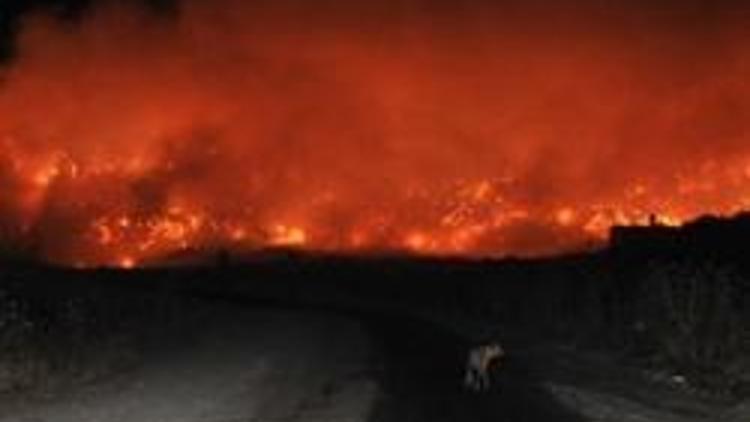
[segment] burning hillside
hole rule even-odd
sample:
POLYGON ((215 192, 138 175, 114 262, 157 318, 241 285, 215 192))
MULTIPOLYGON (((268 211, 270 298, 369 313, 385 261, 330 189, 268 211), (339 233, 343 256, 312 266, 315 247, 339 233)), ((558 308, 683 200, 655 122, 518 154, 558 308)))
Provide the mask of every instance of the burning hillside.
POLYGON ((533 2, 479 3, 456 10, 442 3, 427 10, 419 0, 379 6, 342 6, 334 2, 266 2, 183 0, 174 14, 159 14, 122 2, 104 2, 75 21, 54 18, 39 11, 24 17, 17 41, 17 53, 0 71, 0 238, 9 247, 24 245, 48 260, 73 265, 136 265, 143 260, 190 248, 252 249, 279 246, 357 253, 390 250, 471 256, 552 253, 599 244, 612 225, 647 224, 652 216, 668 226, 708 213, 731 214, 750 207, 750 89, 746 81, 750 65, 750 36, 740 14, 687 5, 676 12, 648 6, 541 7, 533 2))

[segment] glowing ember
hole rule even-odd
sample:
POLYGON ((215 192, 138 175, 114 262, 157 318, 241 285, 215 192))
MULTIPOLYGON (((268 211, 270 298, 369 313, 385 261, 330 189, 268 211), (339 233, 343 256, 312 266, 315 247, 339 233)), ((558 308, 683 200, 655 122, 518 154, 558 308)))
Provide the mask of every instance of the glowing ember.
POLYGON ((118 263, 120 268, 125 269, 133 269, 136 265, 136 260, 130 257, 124 257, 120 259, 119 263, 118 263))
POLYGON ((576 218, 575 211, 571 208, 567 207, 561 209, 557 211, 555 218, 556 218, 558 224, 562 226, 571 226, 575 221, 575 216, 576 218))
POLYGON ((298 227, 288 226, 282 224, 272 225, 267 244, 274 246, 301 246, 305 244, 307 240, 307 235, 303 228, 298 227))
POLYGON ((412 233, 407 236, 404 242, 404 246, 409 249, 419 252, 423 252, 428 249, 431 243, 429 238, 425 235, 421 233, 412 233))
POLYGON ((248 251, 276 247, 359 253, 389 251, 473 256, 534 255, 560 252, 604 242, 612 225, 678 225, 707 213, 729 215, 750 207, 750 87, 745 81, 750 70, 750 33, 741 19, 708 24, 696 35, 691 24, 627 7, 601 16, 594 6, 569 14, 558 8, 499 10, 486 1, 458 13, 372 5, 313 10, 294 0, 263 2, 182 0, 178 14, 156 17, 116 2, 92 11, 75 24, 43 16, 28 17, 19 36, 18 54, 0 70, 0 246, 32 245, 44 259, 71 265, 106 265, 129 268, 184 250, 231 248, 248 251), (642 23, 661 19, 669 21, 653 27, 642 23), (710 34, 722 48, 703 42, 710 34))

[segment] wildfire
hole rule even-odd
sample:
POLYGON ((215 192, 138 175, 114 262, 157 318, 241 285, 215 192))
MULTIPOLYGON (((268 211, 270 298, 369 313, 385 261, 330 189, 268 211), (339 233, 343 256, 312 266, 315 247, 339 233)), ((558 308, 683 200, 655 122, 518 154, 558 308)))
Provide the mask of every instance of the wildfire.
POLYGON ((304 246, 308 238, 305 230, 299 227, 289 226, 282 224, 276 224, 271 227, 268 240, 268 244, 272 246, 304 246))
POLYGON ((549 8, 555 25, 544 25, 545 17, 496 10, 488 3, 454 15, 427 16, 409 8, 362 9, 354 5, 319 14, 290 0, 287 8, 261 2, 181 0, 178 14, 156 17, 117 2, 93 10, 75 24, 41 16, 29 16, 18 36, 18 54, 0 69, 0 250, 27 244, 44 259, 68 265, 131 268, 187 250, 292 248, 352 253, 389 252, 473 256, 541 255, 603 244, 612 225, 679 225, 705 214, 730 215, 750 207, 750 87, 744 82, 750 68, 750 37, 741 21, 702 28, 725 44, 720 48, 707 47, 678 17, 669 29, 636 25, 643 39, 632 36, 632 22, 651 22, 630 9, 589 20, 549 8), (306 16, 304 25, 294 16, 299 6, 306 16), (362 25, 355 32, 347 21, 362 25))
MULTIPOLYGON (((422 254, 450 254, 491 255, 515 252, 513 244, 504 244, 508 231, 531 224, 545 226, 550 233, 562 229, 566 240, 581 242, 587 239, 600 242, 605 240, 612 225, 658 225, 676 226, 705 212, 706 190, 684 190, 684 179, 675 185, 675 194, 666 200, 663 195, 651 195, 651 188, 643 184, 625 189, 619 202, 561 205, 548 213, 543 209, 510 201, 509 187, 489 180, 454 184, 453 191, 441 189, 435 194, 428 192, 416 197, 407 193, 395 203, 397 208, 385 206, 376 210, 378 225, 363 217, 343 231, 317 225, 312 231, 298 225, 275 222, 263 223, 244 213, 223 218, 211 214, 204 204, 189 206, 169 206, 144 214, 141 210, 117 211, 121 204, 114 204, 112 209, 102 208, 99 214, 84 215, 84 227, 88 224, 91 240, 83 242, 82 249, 96 251, 89 262, 111 263, 121 268, 133 268, 142 260, 164 255, 176 250, 224 245, 245 246, 249 248, 267 247, 293 247, 323 250, 404 250, 422 254), (410 222, 414 213, 421 218, 410 222)), ((15 175, 52 196, 58 184, 91 183, 77 176, 64 182, 59 172, 47 183, 37 183, 38 172, 26 174, 15 175)), ((718 203, 709 211, 728 214, 745 208, 747 203, 718 203)), ((326 202, 327 207, 343 206, 345 199, 332 195, 326 202)), ((741 190, 745 180, 737 180, 736 190, 741 190)), ((553 248, 566 248, 558 243, 552 242, 553 248)), ((718 181, 728 186, 729 181, 718 181)))
POLYGON ((136 267, 137 263, 135 259, 131 257, 123 257, 119 260, 118 264, 120 268, 125 269, 132 269, 136 267))
POLYGON ((575 222, 576 215, 575 210, 569 207, 565 207, 558 210, 555 216, 556 220, 559 225, 567 227, 573 225, 575 222))
POLYGON ((434 244, 429 237, 422 233, 412 233, 407 235, 404 241, 404 246, 407 248, 417 252, 424 252, 429 250, 430 246, 434 244))

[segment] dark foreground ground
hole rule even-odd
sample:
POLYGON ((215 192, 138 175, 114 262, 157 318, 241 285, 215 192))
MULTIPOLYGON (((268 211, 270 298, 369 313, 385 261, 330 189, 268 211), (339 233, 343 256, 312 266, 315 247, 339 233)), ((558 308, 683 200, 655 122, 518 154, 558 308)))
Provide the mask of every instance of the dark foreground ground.
POLYGON ((495 375, 495 383, 489 392, 478 394, 466 391, 461 385, 462 367, 469 344, 460 338, 433 325, 417 321, 394 318, 371 319, 370 325, 371 331, 380 342, 387 369, 379 379, 385 390, 372 416, 372 421, 535 421, 573 422, 586 420, 573 409, 564 407, 542 384, 541 380, 521 357, 512 357, 495 375))
MULTIPOLYGON (((671 409, 661 405, 675 397, 670 392, 625 380, 608 386, 605 380, 622 376, 622 372, 586 359, 566 360, 544 347, 532 352, 533 347, 523 341, 508 340, 509 358, 497 374, 492 391, 479 395, 466 392, 460 385, 463 360, 470 343, 466 336, 433 322, 407 316, 308 306, 284 306, 240 297, 190 296, 182 305, 173 305, 183 317, 179 324, 170 319, 139 320, 138 324, 150 325, 151 334, 132 350, 103 350, 115 363, 120 352, 130 355, 129 365, 117 365, 93 378, 36 391, 7 393, 0 398, 0 421, 71 422, 105 421, 112 422, 369 421, 375 422, 408 421, 510 421, 525 422, 610 421, 614 422, 745 421, 746 412, 730 416, 716 407, 687 405, 688 399, 671 409), (651 390, 650 403, 620 393, 640 389, 651 390)), ((113 289, 119 303, 137 301, 143 291, 113 289)), ((100 296, 106 302, 114 297, 100 296)))
POLYGON ((194 309, 202 314, 202 321, 192 329, 150 343, 143 353, 141 362, 127 370, 50 395, 12 399, 6 396, 0 421, 56 421, 65 422, 112 421, 165 422, 218 421, 412 421, 584 421, 548 392, 525 364, 514 360, 500 374, 492 391, 479 395, 463 391, 460 382, 465 346, 462 341, 449 333, 426 323, 389 317, 358 316, 315 312, 196 303, 194 309))

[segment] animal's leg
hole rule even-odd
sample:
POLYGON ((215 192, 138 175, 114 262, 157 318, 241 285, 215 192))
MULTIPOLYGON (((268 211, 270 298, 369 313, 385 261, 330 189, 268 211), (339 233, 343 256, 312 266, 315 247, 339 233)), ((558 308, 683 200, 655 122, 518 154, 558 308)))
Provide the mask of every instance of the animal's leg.
POLYGON ((480 371, 475 368, 472 372, 473 372, 473 389, 475 392, 479 392, 483 390, 483 377, 481 371, 480 371))
POLYGON ((482 372, 479 379, 479 385, 480 383, 479 389, 482 391, 486 391, 488 390, 490 386, 490 382, 488 374, 486 372, 482 372))
POLYGON ((464 380, 464 384, 466 388, 470 389, 474 389, 475 387, 475 378, 472 369, 467 369, 465 375, 464 380))
POLYGON ((475 368, 468 368, 466 375, 466 387, 474 391, 477 391, 479 387, 479 375, 475 368))
POLYGON ((478 391, 477 392, 482 390, 482 377, 481 373, 477 370, 476 369, 473 371, 474 385, 474 391, 478 391))

